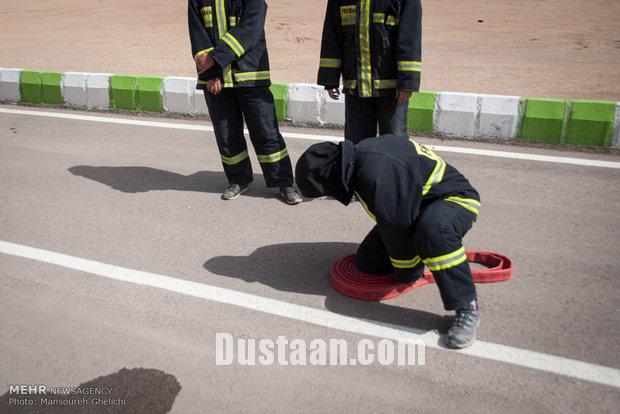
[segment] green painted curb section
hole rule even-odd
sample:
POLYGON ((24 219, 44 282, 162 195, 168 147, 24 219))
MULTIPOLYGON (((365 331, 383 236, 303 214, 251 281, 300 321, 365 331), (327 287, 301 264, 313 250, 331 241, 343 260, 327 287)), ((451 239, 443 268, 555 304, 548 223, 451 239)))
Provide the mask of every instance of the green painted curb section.
POLYGON ((413 93, 409 102, 408 113, 408 126, 410 131, 421 132, 432 132, 433 128, 433 117, 437 93, 435 92, 420 92, 416 93, 413 93))
POLYGON ((137 79, 135 76, 125 75, 112 75, 110 78, 110 108, 117 109, 136 110, 137 108, 135 98, 135 88, 137 79))
POLYGON ((522 139, 552 143, 560 143, 562 140, 562 133, 563 125, 566 113, 566 102, 562 100, 546 99, 531 99, 527 98, 526 107, 521 132, 519 137, 522 139))
POLYGON ((275 104, 277 117, 278 121, 282 121, 286 120, 287 116, 288 96, 288 84, 273 83, 270 88, 271 91, 274 97, 275 104))
POLYGON ((61 104, 64 102, 61 88, 62 73, 57 72, 23 70, 20 75, 20 89, 21 99, 23 102, 36 103, 61 104))
POLYGON ((163 112, 163 95, 162 95, 164 79, 163 77, 138 77, 136 84, 136 96, 135 98, 137 109, 142 111, 157 112, 163 112))
POLYGON ((610 145, 610 141, 614 131, 615 115, 615 102, 578 100, 579 101, 572 101, 571 114, 566 136, 565 143, 577 145, 600 146, 606 147, 610 145))

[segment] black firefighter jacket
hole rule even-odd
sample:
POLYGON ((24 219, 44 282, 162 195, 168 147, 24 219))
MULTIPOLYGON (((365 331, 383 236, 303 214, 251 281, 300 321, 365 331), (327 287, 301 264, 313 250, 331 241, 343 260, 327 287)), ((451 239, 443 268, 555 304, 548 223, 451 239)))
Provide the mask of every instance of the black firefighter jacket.
POLYGON ((330 88, 339 87, 341 75, 345 93, 361 97, 382 96, 393 96, 395 89, 415 92, 419 91, 421 66, 421 22, 422 10, 420 0, 328 0, 323 32, 318 79, 318 84, 330 88))
POLYGON ((455 203, 477 216, 480 207, 479 194, 459 171, 430 150, 407 137, 392 135, 385 135, 377 138, 369 138, 356 145, 347 140, 338 145, 327 142, 313 145, 299 158, 295 174, 298 186, 303 195, 309 197, 331 196, 348 206, 353 194, 375 222, 396 273, 404 280, 409 280, 420 260, 412 243, 418 217, 432 203, 441 200, 455 203))
POLYGON ((211 70, 199 75, 198 88, 203 88, 207 80, 219 77, 223 82, 223 87, 269 86, 270 82, 269 63, 264 28, 267 9, 265 0, 189 0, 188 13, 190 39, 194 58, 207 53, 213 58, 216 64, 211 70))

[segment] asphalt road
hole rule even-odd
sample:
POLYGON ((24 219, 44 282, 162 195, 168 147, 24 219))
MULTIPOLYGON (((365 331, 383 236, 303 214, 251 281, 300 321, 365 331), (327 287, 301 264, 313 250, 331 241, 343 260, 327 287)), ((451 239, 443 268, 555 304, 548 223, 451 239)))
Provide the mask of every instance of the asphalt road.
MULTIPOLYGON (((229 299, 213 300, 161 288, 120 281, 8 253, 0 253, 0 393, 6 393, 13 384, 46 384, 50 385, 109 384, 129 400, 125 412, 140 412, 138 403, 151 404, 150 412, 253 412, 381 411, 396 412, 615 412, 620 404, 620 334, 618 248, 620 241, 620 169, 446 152, 440 154, 467 176, 483 196, 482 214, 465 241, 466 248, 495 251, 511 257, 515 267, 512 281, 478 286, 483 315, 479 342, 519 348, 523 363, 503 363, 489 357, 426 347, 426 366, 252 366, 215 366, 215 333, 224 332, 243 338, 343 338, 353 344, 366 337, 357 333, 233 304, 229 299), (542 354, 566 358, 566 367, 577 361, 609 369, 612 384, 528 367, 542 354)), ((339 322, 348 317, 411 332, 445 331, 448 321, 435 286, 428 286, 391 301, 379 303, 358 302, 335 293, 327 279, 331 262, 353 250, 373 224, 357 202, 346 208, 332 200, 322 199, 286 206, 265 185, 258 169, 251 191, 231 202, 219 200, 226 183, 212 132, 44 117, 0 112, 0 240, 130 269, 244 293, 296 305, 296 309, 325 310, 339 322)), ((619 162, 619 156, 420 138, 421 143, 619 162)), ((313 140, 286 139, 293 162, 313 140)), ((202 121, 152 119, 177 125, 206 125, 202 121)), ((7 406, 7 393, 0 400, 10 412, 36 412, 7 406)), ((90 114, 99 117, 145 120, 124 115, 90 114)), ((305 129, 304 133, 336 134, 341 132, 305 129)), ((0 108, 35 110, 0 104, 0 108)))

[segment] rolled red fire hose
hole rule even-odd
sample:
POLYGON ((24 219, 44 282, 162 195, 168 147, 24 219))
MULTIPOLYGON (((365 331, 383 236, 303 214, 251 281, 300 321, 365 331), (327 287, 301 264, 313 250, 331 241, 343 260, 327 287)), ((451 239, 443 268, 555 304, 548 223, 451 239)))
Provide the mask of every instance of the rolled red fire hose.
MULTIPOLYGON (((344 295, 362 300, 376 301, 395 298, 420 287, 435 282, 430 270, 425 271, 424 276, 415 283, 411 284, 401 283, 393 273, 382 275, 366 274, 359 271, 355 264, 356 254, 341 257, 332 267, 330 281, 334 288, 344 295)), ((480 264, 486 267, 482 269, 472 269, 472 275, 475 283, 489 283, 505 281, 511 279, 512 273, 512 262, 506 257, 497 253, 474 251, 466 251, 468 262, 480 264)))

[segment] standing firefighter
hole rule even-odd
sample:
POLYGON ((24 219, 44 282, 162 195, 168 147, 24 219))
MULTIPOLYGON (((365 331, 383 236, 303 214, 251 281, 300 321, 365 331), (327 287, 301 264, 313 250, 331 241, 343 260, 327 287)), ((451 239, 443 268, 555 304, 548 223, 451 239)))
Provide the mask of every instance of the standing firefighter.
POLYGON ((405 283, 413 283, 422 276, 425 265, 430 269, 438 285, 445 310, 456 310, 456 317, 446 337, 447 346, 454 348, 463 348, 473 344, 480 319, 475 287, 461 240, 475 221, 480 208, 479 195, 464 176, 433 152, 402 135, 387 135, 377 138, 369 138, 356 145, 347 140, 338 145, 326 142, 313 145, 300 158, 296 167, 296 180, 301 193, 307 197, 331 196, 348 206, 354 193, 361 205, 376 223, 359 247, 357 253, 357 267, 365 273, 382 274, 393 272, 405 283))
POLYGON ((189 0, 189 30, 193 54, 199 76, 198 87, 205 90, 205 96, 225 172, 230 185, 221 196, 227 200, 235 198, 248 189, 253 179, 252 169, 243 130, 243 119, 245 121, 268 187, 279 187, 281 196, 287 204, 298 204, 302 199, 292 186, 293 180, 291 163, 285 144, 278 127, 273 96, 269 88, 270 84, 269 64, 264 29, 267 6, 264 0, 189 0))
POLYGON ((407 132, 407 119, 408 101, 412 92, 419 92, 421 65, 421 0, 328 0, 323 32, 318 79, 318 84, 324 86, 332 99, 338 99, 340 80, 342 75, 345 98, 345 138, 356 143, 365 138, 377 136, 377 123, 379 128, 379 134, 401 134, 407 132))

